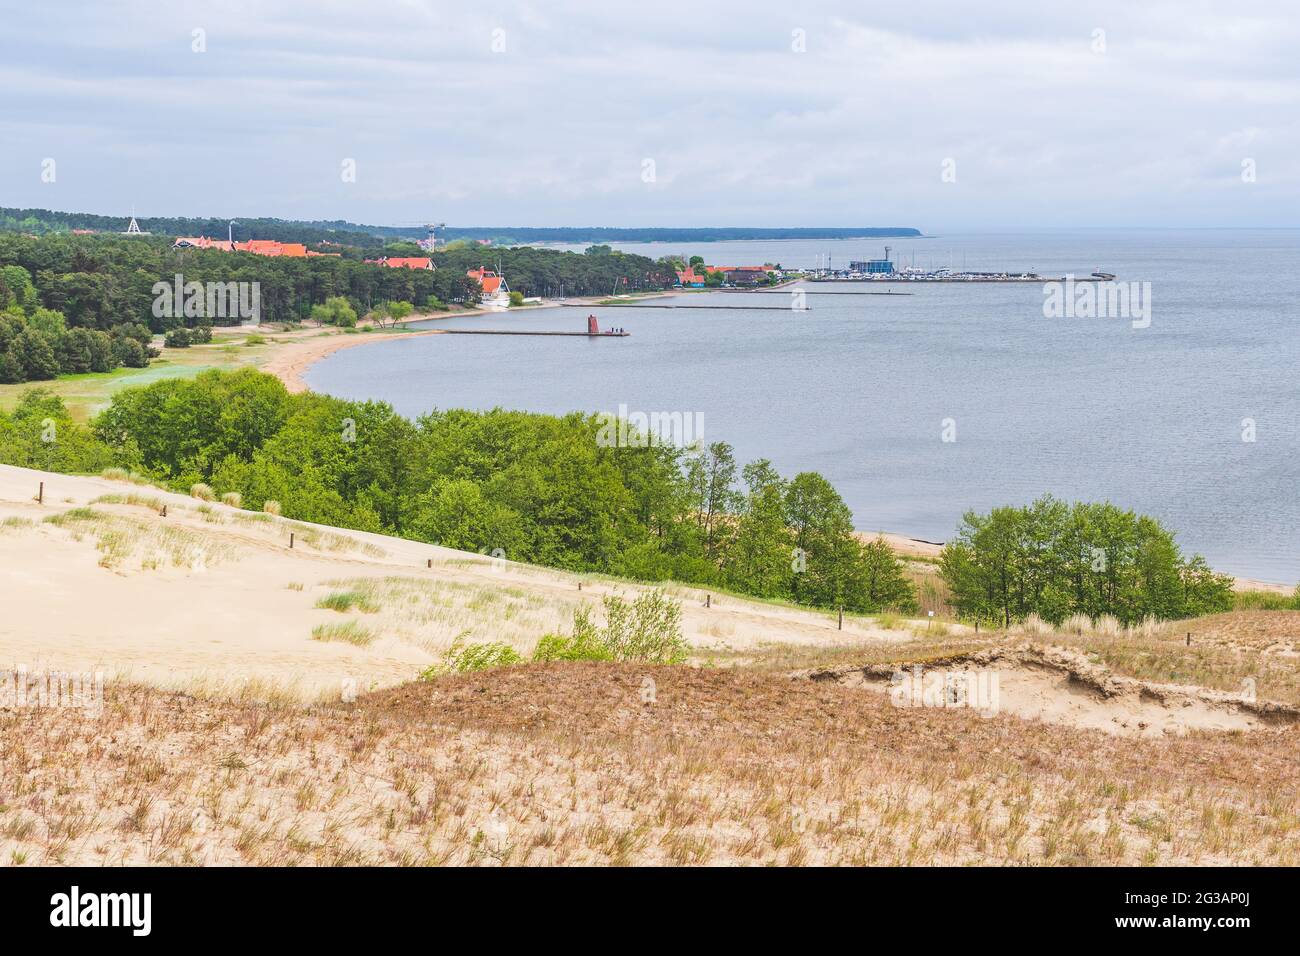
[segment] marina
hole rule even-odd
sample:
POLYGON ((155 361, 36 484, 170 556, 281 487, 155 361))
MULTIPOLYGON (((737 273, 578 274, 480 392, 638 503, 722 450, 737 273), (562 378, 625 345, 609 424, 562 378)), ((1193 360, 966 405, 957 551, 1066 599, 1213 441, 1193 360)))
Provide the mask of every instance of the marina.
POLYGON ((1062 282, 1072 278, 1075 282, 1109 282, 1116 278, 1115 274, 1098 270, 1085 277, 1069 275, 1052 277, 1042 275, 1031 269, 1023 271, 1005 270, 973 270, 946 268, 920 268, 915 265, 915 256, 912 265, 900 266, 891 257, 892 248, 885 245, 883 259, 850 260, 847 268, 837 270, 830 267, 830 256, 825 267, 820 266, 804 277, 810 282, 957 283, 1028 283, 1062 282))

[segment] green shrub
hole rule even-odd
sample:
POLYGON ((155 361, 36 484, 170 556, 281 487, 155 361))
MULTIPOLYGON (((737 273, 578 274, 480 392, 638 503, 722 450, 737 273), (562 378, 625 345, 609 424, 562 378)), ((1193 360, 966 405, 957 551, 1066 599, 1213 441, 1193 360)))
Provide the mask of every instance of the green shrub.
MULTIPOLYGON (((636 661, 664 664, 676 664, 685 661, 689 650, 681 629, 681 604, 667 597, 661 589, 642 593, 631 605, 619 596, 608 596, 603 600, 607 625, 599 632, 599 639, 609 651, 613 660, 636 661)), ((592 627, 589 622, 581 627, 575 613, 575 637, 584 636, 583 631, 592 627)))
POLYGON ((442 664, 433 664, 419 673, 418 677, 422 680, 431 680, 447 674, 466 673, 474 672, 522 663, 522 658, 512 647, 502 642, 493 642, 474 644, 465 644, 458 640, 444 653, 442 664))
POLYGON ((690 649, 681 632, 681 604, 669 598, 661 589, 642 593, 632 604, 617 595, 604 597, 606 624, 602 629, 592 621, 590 609, 584 606, 574 610, 572 637, 549 634, 540 639, 531 658, 535 661, 580 660, 609 661, 637 661, 662 664, 676 664, 684 662, 690 649))
POLYGON ((535 662, 562 661, 607 661, 613 659, 609 649, 593 634, 586 628, 578 628, 577 623, 578 614, 587 615, 587 609, 583 608, 579 612, 575 612, 575 635, 569 638, 559 634, 546 634, 538 642, 530 659, 535 662))
POLYGON ((1235 592, 1233 596, 1233 610, 1265 610, 1269 611, 1284 610, 1300 610, 1300 585, 1294 594, 1290 595, 1273 592, 1254 590, 1235 592))

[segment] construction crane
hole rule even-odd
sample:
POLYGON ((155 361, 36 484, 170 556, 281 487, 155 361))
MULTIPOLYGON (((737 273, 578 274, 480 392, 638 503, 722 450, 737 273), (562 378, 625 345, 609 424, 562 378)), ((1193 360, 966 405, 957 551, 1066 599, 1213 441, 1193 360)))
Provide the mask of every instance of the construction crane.
POLYGON ((427 232, 426 242, 428 251, 432 251, 436 248, 437 240, 437 230, 446 228, 446 222, 409 221, 405 221, 397 224, 403 226, 422 226, 427 232))

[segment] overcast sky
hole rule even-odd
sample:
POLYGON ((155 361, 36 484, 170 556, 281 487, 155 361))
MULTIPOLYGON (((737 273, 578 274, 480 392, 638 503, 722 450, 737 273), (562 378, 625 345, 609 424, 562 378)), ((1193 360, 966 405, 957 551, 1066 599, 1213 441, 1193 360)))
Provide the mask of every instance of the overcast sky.
POLYGON ((0 43, 0 204, 105 213, 284 217, 398 223, 435 219, 458 225, 912 225, 931 233, 964 229, 1071 226, 1295 226, 1300 200, 1300 16, 1291 2, 838 2, 739 2, 683 4, 396 0, 46 3, 3 0, 0 43), (44 160, 55 159, 55 182, 42 182, 44 160), (344 160, 355 160, 355 182, 344 182, 344 160), (1243 161, 1253 161, 1255 182, 1243 182, 1243 161))

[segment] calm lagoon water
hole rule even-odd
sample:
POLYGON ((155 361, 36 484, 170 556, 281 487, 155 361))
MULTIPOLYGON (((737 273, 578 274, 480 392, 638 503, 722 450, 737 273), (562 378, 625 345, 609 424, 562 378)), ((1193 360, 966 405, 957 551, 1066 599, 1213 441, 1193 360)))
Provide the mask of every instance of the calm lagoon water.
MULTIPOLYGON (((619 325, 633 333, 628 339, 432 336, 342 350, 313 367, 306 377, 312 388, 342 397, 383 399, 410 416, 438 407, 511 408, 544 412, 636 410, 702 412, 706 441, 728 440, 742 461, 767 456, 786 474, 815 469, 830 478, 852 508, 857 526, 945 541, 964 510, 1027 501, 1047 491, 1066 499, 1105 499, 1158 516, 1177 532, 1184 548, 1203 553, 1215 567, 1245 576, 1288 583, 1300 579, 1300 230, 1125 230, 953 236, 890 242, 895 260, 926 265, 1084 275, 1098 269, 1151 284, 1152 324, 1137 330, 1125 319, 1047 319, 1040 284, 870 285, 913 294, 897 297, 808 295, 811 312, 595 308, 604 325, 619 325), (942 442, 943 419, 955 420, 956 442, 942 442), (1243 441, 1243 419, 1255 421, 1255 442, 1243 441)), ((702 254, 710 263, 815 265, 820 255, 838 264, 883 253, 882 241, 845 240, 621 245, 647 255, 702 254)), ((581 329, 589 308, 564 308, 432 322, 445 327, 581 329)), ((787 305, 784 296, 712 293, 658 300, 654 304, 787 305)), ((847 291, 859 287, 837 284, 810 288, 847 291)))

